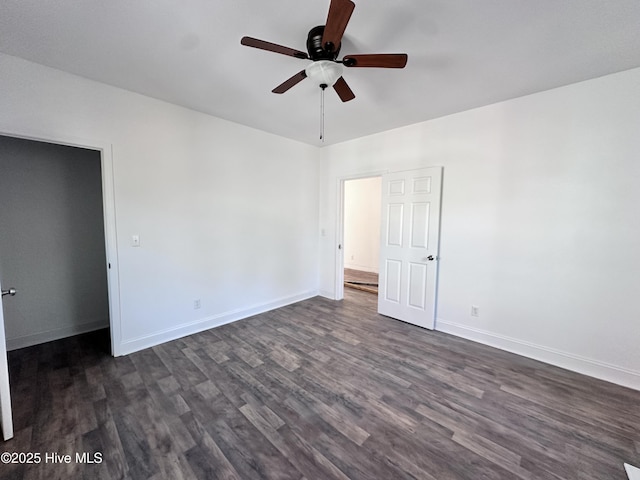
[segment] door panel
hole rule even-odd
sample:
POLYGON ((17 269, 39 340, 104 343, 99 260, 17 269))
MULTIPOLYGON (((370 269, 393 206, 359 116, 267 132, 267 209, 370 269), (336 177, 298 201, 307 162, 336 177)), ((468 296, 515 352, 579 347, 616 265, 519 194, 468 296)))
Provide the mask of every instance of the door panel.
POLYGON ((441 189, 442 169, 437 166, 413 171, 399 172, 383 175, 383 188, 381 230, 380 270, 378 306, 379 313, 431 329, 435 327, 435 316, 441 189))
POLYGON ((401 279, 401 270, 402 266, 401 262, 394 260, 387 260, 385 268, 385 288, 383 289, 386 302, 398 303, 400 301, 401 279))
POLYGON ((412 204, 411 225, 411 247, 416 248, 428 248, 428 237, 429 231, 428 227, 429 217, 429 203, 417 203, 412 204))
POLYGON ((391 197, 392 196, 404 195, 404 190, 405 180, 403 179, 398 179, 396 180, 390 180, 388 184, 388 193, 391 197))
POLYGON ((409 283, 408 302, 409 306, 423 310, 426 308, 427 270, 426 266, 422 264, 411 263, 409 266, 409 283))
POLYGON ((414 188, 412 193, 422 193, 427 194, 431 193, 431 185, 432 179, 428 176, 424 177, 413 178, 413 184, 414 188))
POLYGON ((387 242, 386 240, 387 245, 402 246, 403 213, 404 205, 400 204, 388 204, 387 242))

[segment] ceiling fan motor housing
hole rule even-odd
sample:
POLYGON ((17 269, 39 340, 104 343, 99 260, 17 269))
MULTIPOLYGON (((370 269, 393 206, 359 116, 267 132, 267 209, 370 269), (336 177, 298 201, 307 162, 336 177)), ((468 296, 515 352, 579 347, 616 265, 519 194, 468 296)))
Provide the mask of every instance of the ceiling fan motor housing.
POLYGON ((340 51, 341 44, 331 49, 325 49, 322 43, 322 40, 325 27, 324 25, 313 27, 309 32, 307 42, 307 49, 309 56, 313 61, 322 60, 326 60, 335 61, 340 51))

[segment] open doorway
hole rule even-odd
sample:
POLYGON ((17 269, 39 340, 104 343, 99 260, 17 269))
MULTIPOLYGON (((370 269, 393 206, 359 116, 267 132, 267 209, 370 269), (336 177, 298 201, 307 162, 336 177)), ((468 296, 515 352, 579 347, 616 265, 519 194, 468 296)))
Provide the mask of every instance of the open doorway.
POLYGON ((380 240, 381 176, 353 179, 344 181, 344 206, 343 217, 344 261, 343 265, 344 287, 363 291, 378 295, 378 285, 380 240))
MULTIPOLYGON (((0 136, 0 247, 0 274, 4 285, 17 288, 17 295, 3 302, 7 350, 14 350, 95 330, 108 329, 110 325, 108 279, 103 202, 102 164, 100 151, 6 136, 0 136)), ((103 349, 111 351, 107 332, 103 349)))
POLYGON ((382 172, 380 177, 373 175, 340 179, 338 194, 338 253, 336 257, 336 300, 345 299, 345 267, 355 266, 360 271, 366 270, 362 259, 358 261, 351 251, 350 230, 360 235, 364 229, 358 222, 375 206, 379 205, 378 233, 375 244, 379 247, 377 267, 379 276, 378 313, 428 329, 435 329, 439 251, 440 211, 442 187, 442 167, 425 167, 418 169, 390 172, 382 172), (357 190, 360 181, 375 176, 380 179, 380 184, 376 186, 378 200, 357 190), (354 184, 357 192, 351 195, 354 184), (364 201, 365 207, 358 208, 364 201))

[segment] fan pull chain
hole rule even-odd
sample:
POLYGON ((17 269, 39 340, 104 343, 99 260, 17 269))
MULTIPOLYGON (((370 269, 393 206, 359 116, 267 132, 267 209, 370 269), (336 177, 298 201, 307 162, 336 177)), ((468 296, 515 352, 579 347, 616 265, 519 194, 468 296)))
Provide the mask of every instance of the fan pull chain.
POLYGON ((319 87, 321 87, 320 105, 320 139, 324 144, 324 94, 326 86, 322 85, 319 87), (322 87, 324 86, 325 88, 322 87))

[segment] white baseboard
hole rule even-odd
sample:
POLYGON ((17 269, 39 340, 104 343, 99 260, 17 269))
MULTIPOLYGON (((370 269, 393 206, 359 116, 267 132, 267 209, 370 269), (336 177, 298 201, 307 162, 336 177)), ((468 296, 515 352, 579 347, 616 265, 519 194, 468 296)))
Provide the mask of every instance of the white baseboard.
POLYGON ((130 340, 121 342, 120 347, 118 351, 120 355, 125 355, 148 348, 189 335, 220 326, 288 305, 317 296, 318 292, 314 290, 287 297, 280 298, 273 301, 247 308, 238 309, 214 315, 172 328, 130 340))
POLYGON ((97 321, 47 331, 13 338, 7 338, 7 350, 10 351, 19 349, 64 338, 89 332, 109 327, 109 321, 106 319, 97 321))
POLYGON ((336 298, 336 296, 334 292, 326 290, 320 290, 318 293, 318 295, 331 300, 335 300, 336 298))
POLYGON ((345 262, 344 264, 344 268, 347 268, 370 273, 379 273, 378 270, 378 266, 368 266, 356 264, 353 264, 345 262))
POLYGON ((524 341, 470 327, 441 319, 436 320, 436 330, 483 344, 540 361, 572 371, 590 376, 640 391, 640 372, 613 365, 524 341))

